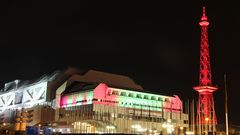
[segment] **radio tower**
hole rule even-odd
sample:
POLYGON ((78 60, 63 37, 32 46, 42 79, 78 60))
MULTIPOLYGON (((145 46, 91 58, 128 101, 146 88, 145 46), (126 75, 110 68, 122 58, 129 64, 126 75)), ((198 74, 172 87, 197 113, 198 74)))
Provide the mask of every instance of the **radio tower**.
POLYGON ((208 41, 208 27, 209 23, 205 12, 205 7, 203 7, 203 11, 202 15, 201 20, 199 24, 201 28, 201 39, 200 60, 200 65, 199 82, 199 86, 193 87, 193 89, 197 91, 199 94, 197 109, 196 126, 197 124, 197 133, 202 135, 203 134, 208 134, 208 132, 212 132, 214 135, 216 131, 217 120, 214 107, 214 103, 213 92, 217 90, 218 88, 213 86, 212 84, 212 80, 210 62, 209 46, 208 41))

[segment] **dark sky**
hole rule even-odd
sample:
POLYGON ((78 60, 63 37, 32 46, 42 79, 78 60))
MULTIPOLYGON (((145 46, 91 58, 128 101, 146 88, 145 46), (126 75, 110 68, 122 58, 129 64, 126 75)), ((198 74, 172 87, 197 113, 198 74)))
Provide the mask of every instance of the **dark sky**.
MULTIPOLYGON (((46 73, 50 73, 56 70, 62 70, 69 66, 73 66, 83 69, 93 69, 130 76, 147 90, 157 92, 160 94, 169 95, 178 94, 183 100, 197 98, 197 93, 191 88, 198 84, 199 62, 200 28, 198 24, 200 19, 203 1, 199 0, 186 0, 130 1, 111 1, 53 0, 28 0, 24 1, 14 0, 10 0, 2 3, 5 7, 0 19, 0 60, 1 64, 0 71, 0 84, 3 88, 5 82, 11 81, 17 79, 27 80, 37 78, 46 73)), ((239 83, 240 77, 239 47, 240 43, 239 37, 240 25, 239 4, 234 1, 225 1, 214 0, 205 2, 208 17, 210 21, 209 40, 214 83, 219 86, 219 90, 214 94, 217 114, 219 123, 224 123, 224 89, 223 74, 227 73, 229 96, 229 107, 230 123, 239 124, 240 116, 240 111, 239 106, 240 98, 238 98, 240 87, 239 83)))

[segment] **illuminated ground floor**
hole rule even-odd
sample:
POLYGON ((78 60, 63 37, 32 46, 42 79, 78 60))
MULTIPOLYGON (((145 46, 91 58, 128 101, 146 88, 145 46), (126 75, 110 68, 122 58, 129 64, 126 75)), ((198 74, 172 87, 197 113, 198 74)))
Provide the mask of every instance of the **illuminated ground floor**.
POLYGON ((159 133, 168 134, 183 134, 184 130, 184 127, 177 126, 174 124, 170 122, 159 123, 155 122, 136 121, 130 120, 118 120, 118 124, 114 125, 110 123, 105 123, 101 121, 80 121, 71 123, 65 131, 71 133, 122 133, 141 134, 161 134, 159 133))
POLYGON ((174 112, 150 110, 146 110, 134 108, 119 107, 115 106, 110 106, 99 104, 89 104, 87 105, 78 106, 62 108, 58 111, 60 111, 60 116, 59 121, 63 121, 67 124, 61 127, 59 126, 53 129, 55 132, 74 133, 121 133, 156 134, 162 133, 165 134, 171 133, 176 134, 182 134, 188 127, 188 123, 183 123, 187 121, 187 115, 181 112, 174 112))

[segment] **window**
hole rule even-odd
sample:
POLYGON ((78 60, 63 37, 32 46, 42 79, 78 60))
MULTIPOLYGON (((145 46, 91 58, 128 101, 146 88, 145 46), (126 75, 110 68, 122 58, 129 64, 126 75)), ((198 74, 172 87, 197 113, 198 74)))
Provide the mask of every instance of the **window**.
POLYGON ((112 93, 112 90, 108 89, 107 94, 109 97, 112 93))
POLYGON ((134 94, 133 93, 129 93, 128 97, 129 96, 130 97, 134 97, 134 94))
POLYGON ((142 98, 142 95, 141 94, 137 94, 136 97, 138 98, 142 98))
POLYGON ((165 98, 165 102, 169 102, 169 98, 165 98))
POLYGON ((158 101, 163 101, 163 98, 162 97, 158 97, 158 101))
POLYGON ((146 95, 144 95, 144 99, 148 99, 150 98, 146 95))
POLYGON ((112 91, 112 95, 119 95, 119 92, 117 91, 112 91))
POLYGON ((156 97, 155 96, 151 96, 151 100, 156 100, 156 97))
POLYGON ((125 92, 121 92, 121 96, 127 96, 127 93, 125 92))

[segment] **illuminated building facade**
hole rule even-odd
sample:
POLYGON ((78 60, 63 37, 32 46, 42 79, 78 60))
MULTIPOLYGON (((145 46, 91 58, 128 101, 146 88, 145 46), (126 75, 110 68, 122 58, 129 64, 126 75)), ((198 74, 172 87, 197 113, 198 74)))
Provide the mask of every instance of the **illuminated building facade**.
POLYGON ((25 131, 27 126, 48 126, 55 132, 100 133, 100 132, 123 133, 151 133, 153 134, 162 132, 165 133, 183 133, 183 129, 188 127, 188 115, 183 112, 182 102, 178 96, 166 96, 145 92, 141 86, 137 84, 129 77, 91 70, 87 72, 78 72, 80 71, 70 69, 62 73, 55 73, 49 76, 43 77, 39 80, 32 83, 26 83, 20 84, 21 82, 15 81, 6 85, 0 94, 0 115, 4 118, 0 124, 7 124, 14 125, 14 129, 17 131, 25 131))
MULTIPOLYGON (((165 133, 163 134, 172 133, 177 133, 181 134, 188 126, 188 115, 183 113, 182 108, 183 108, 182 103, 178 96, 166 96, 140 91, 111 87, 104 83, 88 84, 90 83, 75 82, 68 86, 66 81, 57 91, 56 100, 56 121, 66 121, 65 132, 86 133, 127 133, 154 134, 165 133), (82 86, 80 91, 78 88, 76 91, 73 90, 80 87, 76 86, 82 86), (65 91, 75 91, 69 93, 65 91)), ((64 129, 59 127, 58 131, 64 129)))
POLYGON ((50 86, 51 88, 51 83, 59 74, 60 73, 56 72, 51 75, 45 75, 43 76, 39 79, 35 81, 29 82, 31 81, 24 81, 16 80, 5 84, 5 86, 0 92, 0 124, 1 128, 4 128, 4 126, 11 129, 15 129, 15 131, 25 131, 27 125, 28 126, 32 126, 41 123, 41 122, 50 121, 54 120, 54 109, 50 107, 52 104, 50 86))

